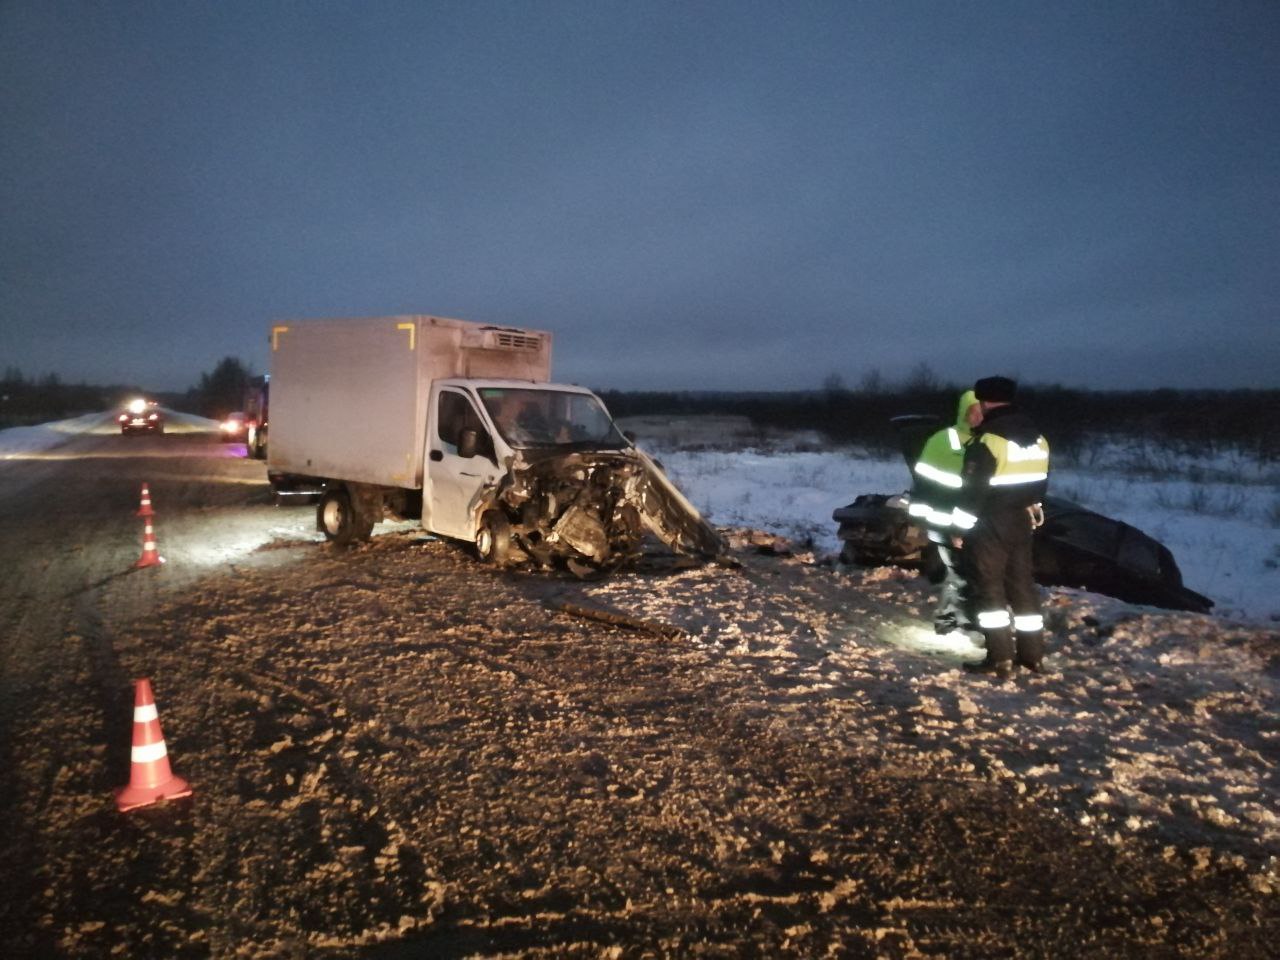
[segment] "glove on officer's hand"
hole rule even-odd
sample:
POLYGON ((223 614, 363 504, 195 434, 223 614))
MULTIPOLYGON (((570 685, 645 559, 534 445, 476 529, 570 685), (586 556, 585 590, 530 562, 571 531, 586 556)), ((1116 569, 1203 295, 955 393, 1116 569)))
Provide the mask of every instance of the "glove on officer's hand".
POLYGON ((1045 520, 1042 504, 1036 503, 1031 505, 1027 509, 1033 531, 1044 524, 1045 520))

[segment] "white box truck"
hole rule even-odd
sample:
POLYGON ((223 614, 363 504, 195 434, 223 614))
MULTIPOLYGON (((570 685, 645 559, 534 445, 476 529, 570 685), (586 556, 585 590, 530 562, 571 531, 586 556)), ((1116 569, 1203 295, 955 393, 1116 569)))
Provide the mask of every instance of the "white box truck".
POLYGON ((678 553, 713 558, 724 553, 722 539, 666 477, 660 467, 618 430, 598 396, 579 386, 550 383, 551 333, 421 315, 395 317, 281 322, 271 326, 271 431, 267 472, 276 492, 318 491, 317 527, 331 540, 342 543, 368 539, 379 520, 417 518, 432 533, 473 544, 481 560, 499 564, 529 560, 547 567, 561 560, 583 577, 605 571, 639 555, 648 532, 678 553))

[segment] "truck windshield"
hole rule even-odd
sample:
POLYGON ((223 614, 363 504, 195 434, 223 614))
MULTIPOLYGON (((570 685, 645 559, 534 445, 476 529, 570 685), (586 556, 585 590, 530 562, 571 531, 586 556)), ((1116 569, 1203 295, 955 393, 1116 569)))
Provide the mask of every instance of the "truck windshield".
POLYGON ((512 388, 480 388, 478 392, 497 429, 511 446, 518 448, 583 444, 619 448, 627 444, 598 399, 591 395, 564 391, 512 388))

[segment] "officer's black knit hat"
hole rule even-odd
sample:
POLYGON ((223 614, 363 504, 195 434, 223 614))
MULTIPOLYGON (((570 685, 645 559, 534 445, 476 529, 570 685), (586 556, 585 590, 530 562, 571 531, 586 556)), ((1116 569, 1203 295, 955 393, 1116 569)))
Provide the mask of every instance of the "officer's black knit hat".
POLYGON ((974 387, 975 393, 979 401, 1003 403, 1012 403, 1015 397, 1017 386, 1015 381, 1006 377, 998 376, 993 376, 977 380, 974 387))

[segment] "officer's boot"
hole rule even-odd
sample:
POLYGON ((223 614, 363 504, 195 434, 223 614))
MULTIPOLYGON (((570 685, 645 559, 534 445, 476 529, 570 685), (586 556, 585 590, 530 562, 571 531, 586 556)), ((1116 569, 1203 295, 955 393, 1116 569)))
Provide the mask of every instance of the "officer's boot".
POLYGON ((1016 657, 1018 665, 1033 673, 1040 674, 1048 673, 1043 661, 1044 657, 1044 630, 1024 631, 1020 630, 1015 633, 1016 641, 1016 657))
POLYGON ((1008 679, 1013 673, 1014 638, 1009 627, 987 628, 983 632, 986 639, 986 658, 979 664, 965 664, 966 671, 973 673, 992 674, 1001 679, 1008 679))

